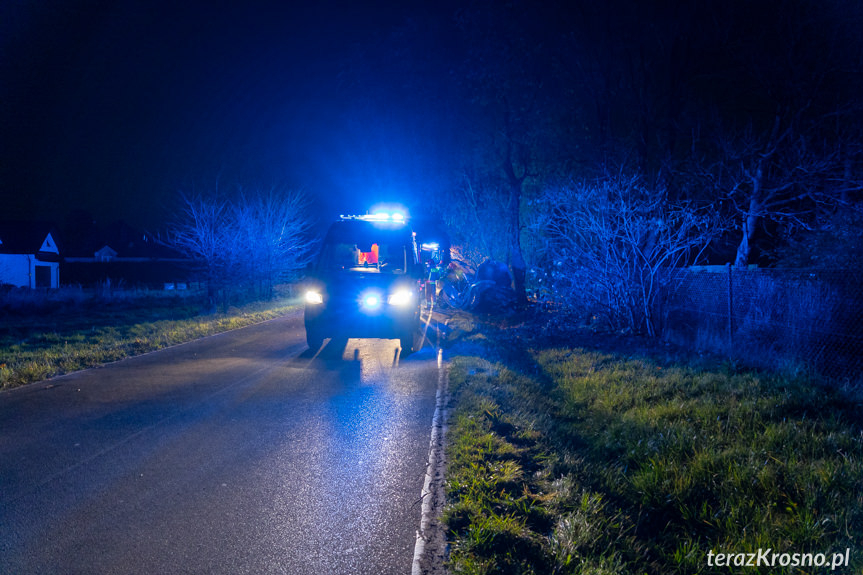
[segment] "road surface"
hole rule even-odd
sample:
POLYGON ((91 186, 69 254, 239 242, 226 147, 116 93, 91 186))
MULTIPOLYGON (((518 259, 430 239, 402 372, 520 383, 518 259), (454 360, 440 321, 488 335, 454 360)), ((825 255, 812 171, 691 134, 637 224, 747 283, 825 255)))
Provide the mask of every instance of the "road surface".
POLYGON ((0 393, 0 573, 127 574, 179 573, 250 574, 409 574, 412 567, 440 368, 431 347, 404 360, 397 357, 398 340, 355 340, 327 345, 315 356, 305 347, 301 316, 294 315, 90 370, 0 393))

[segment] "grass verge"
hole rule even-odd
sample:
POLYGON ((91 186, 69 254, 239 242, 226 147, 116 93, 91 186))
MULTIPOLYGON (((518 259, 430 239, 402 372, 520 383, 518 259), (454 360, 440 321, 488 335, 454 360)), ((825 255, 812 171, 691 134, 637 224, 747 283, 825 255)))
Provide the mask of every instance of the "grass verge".
MULTIPOLYGON (((861 398, 858 392, 824 388, 810 381, 734 370, 669 364, 647 358, 568 347, 536 343, 532 349, 491 347, 482 357, 465 356, 453 358, 450 376, 451 402, 447 454, 447 504, 443 519, 448 526, 450 547, 449 568, 452 573, 680 574, 741 572, 717 566, 708 553, 756 553, 770 548, 774 553, 809 553, 813 563, 850 549, 850 566, 836 572, 859 573, 863 567, 863 431, 860 420, 861 398)), ((781 565, 777 560, 771 565, 744 569, 748 573, 824 573, 825 567, 781 565)))
POLYGON ((25 318, 19 317, 9 321, 9 327, 0 330, 0 389, 10 388, 151 351, 275 318, 297 309, 297 305, 286 300, 254 303, 231 309, 226 313, 201 315, 197 305, 179 305, 169 301, 147 299, 115 305, 110 303, 93 308, 59 309, 50 314, 35 314, 25 318))

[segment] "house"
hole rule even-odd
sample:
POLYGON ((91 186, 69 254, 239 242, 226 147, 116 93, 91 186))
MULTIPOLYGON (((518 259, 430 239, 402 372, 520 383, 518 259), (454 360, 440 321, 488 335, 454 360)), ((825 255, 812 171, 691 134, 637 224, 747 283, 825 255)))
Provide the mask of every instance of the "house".
POLYGON ((83 237, 72 238, 63 258, 63 269, 64 281, 85 286, 98 285, 120 285, 145 287, 161 287, 165 285, 186 283, 191 261, 155 236, 137 229, 123 222, 116 222, 101 228, 92 227, 83 237))
POLYGON ((0 285, 35 288, 59 288, 59 263, 61 259, 60 252, 56 240, 56 230, 53 224, 46 222, 0 221, 0 285))

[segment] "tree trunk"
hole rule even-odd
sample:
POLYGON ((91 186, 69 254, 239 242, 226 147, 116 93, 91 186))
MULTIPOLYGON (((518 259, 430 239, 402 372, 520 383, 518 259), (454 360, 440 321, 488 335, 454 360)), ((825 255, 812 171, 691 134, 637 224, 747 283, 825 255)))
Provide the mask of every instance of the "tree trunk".
POLYGON ((516 294, 516 302, 521 308, 527 304, 526 285, 526 265, 522 255, 520 246, 516 243, 513 247, 512 261, 513 283, 513 287, 516 294))
POLYGON ((215 313, 217 306, 217 293, 215 283, 215 275, 212 266, 208 267, 206 280, 207 288, 207 309, 208 313, 215 313))
POLYGON ((760 218, 758 214, 759 207, 757 199, 753 197, 750 201, 750 208, 748 213, 744 216, 743 223, 743 235, 737 250, 735 261, 735 267, 742 268, 746 267, 749 263, 753 238, 755 230, 760 218))
POLYGON ((513 275, 513 288, 515 292, 517 304, 521 307, 527 305, 526 286, 526 264, 524 260, 520 244, 520 200, 522 188, 522 180, 510 181, 509 211, 510 247, 510 263, 513 275))
POLYGON ((754 236, 755 230, 760 220, 762 208, 761 203, 762 169, 759 164, 752 179, 752 184, 753 188, 750 196, 748 209, 743 219, 742 226, 742 238, 737 250, 735 261, 735 267, 743 268, 748 265, 751 252, 752 240, 754 236))

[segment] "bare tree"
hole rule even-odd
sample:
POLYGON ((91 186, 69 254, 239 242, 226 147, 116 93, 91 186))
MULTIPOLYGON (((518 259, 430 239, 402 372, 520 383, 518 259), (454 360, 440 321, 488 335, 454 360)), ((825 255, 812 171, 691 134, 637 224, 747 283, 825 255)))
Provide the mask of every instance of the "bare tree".
POLYGON ((250 197, 243 195, 235 207, 235 219, 242 241, 245 268, 249 271, 248 277, 255 282, 258 294, 264 297, 272 297, 274 286, 281 281, 289 280, 293 274, 307 265, 311 258, 310 222, 307 216, 308 203, 304 193, 297 191, 280 192, 276 189, 271 189, 267 192, 250 197))
POLYGON ((230 216, 230 207, 226 200, 198 196, 190 197, 183 194, 183 210, 178 221, 172 228, 168 242, 174 247, 187 255, 201 267, 207 287, 207 300, 210 307, 215 308, 218 294, 222 291, 228 277, 236 245, 236 234, 230 233, 232 229, 224 225, 230 216))
POLYGON ((789 233, 797 229, 811 230, 821 215, 831 212, 847 200, 849 190, 859 188, 853 181, 853 177, 843 166, 839 145, 827 143, 814 137, 812 130, 803 130, 794 119, 786 119, 777 113, 770 128, 759 131, 750 123, 745 129, 735 132, 718 129, 715 137, 716 153, 711 155, 719 159, 711 164, 699 168, 700 179, 723 204, 724 208, 735 220, 740 234, 734 264, 739 267, 746 266, 750 261, 756 233, 760 226, 770 223, 781 224, 789 233))
POLYGON ((706 206, 698 207, 691 203, 669 202, 663 189, 647 189, 634 177, 622 177, 595 183, 575 183, 548 191, 541 200, 546 207, 544 218, 535 222, 531 227, 546 238, 546 255, 554 269, 552 275, 563 295, 575 303, 580 302, 593 313, 602 313, 616 329, 625 328, 652 336, 660 335, 662 327, 662 301, 673 288, 677 268, 696 261, 721 228, 717 213, 706 206))
POLYGON ((762 10, 756 21, 761 34, 744 34, 748 17, 728 3, 715 5, 725 24, 724 41, 720 44, 729 56, 726 67, 706 67, 700 81, 693 76, 692 81, 710 90, 699 90, 706 95, 694 131, 708 136, 692 140, 692 158, 701 188, 723 205, 722 209, 736 220, 734 265, 745 266, 751 262, 757 247, 770 248, 783 243, 798 230, 811 230, 851 200, 852 192, 859 187, 861 108, 860 89, 861 51, 859 37, 862 11, 842 3, 817 4, 800 0, 775 0, 775 10, 762 10), (762 232, 776 233, 775 238, 758 246, 762 232))
POLYGON ((484 201, 500 207, 502 234, 507 262, 511 270, 517 304, 527 304, 526 283, 527 263, 523 248, 524 208, 544 179, 556 171, 562 162, 560 149, 566 136, 561 114, 568 113, 567 95, 551 80, 558 78, 544 28, 549 19, 557 17, 555 9, 522 0, 503 3, 483 0, 458 10, 456 21, 466 47, 462 68, 464 93, 473 107, 464 127, 471 147, 465 155, 465 164, 473 176, 473 183, 484 195, 484 201))
POLYGON ((272 189, 265 193, 240 195, 236 201, 203 196, 183 197, 184 209, 172 229, 170 243, 200 264, 207 286, 208 301, 213 308, 220 299, 223 309, 244 285, 250 296, 272 298, 274 286, 281 281, 289 280, 292 274, 306 265, 310 258, 311 239, 309 233, 310 223, 307 212, 307 202, 303 192, 272 189))

